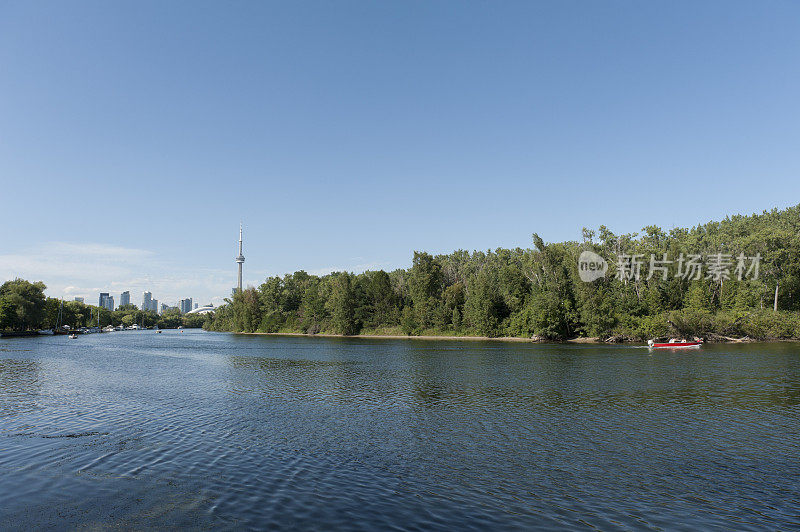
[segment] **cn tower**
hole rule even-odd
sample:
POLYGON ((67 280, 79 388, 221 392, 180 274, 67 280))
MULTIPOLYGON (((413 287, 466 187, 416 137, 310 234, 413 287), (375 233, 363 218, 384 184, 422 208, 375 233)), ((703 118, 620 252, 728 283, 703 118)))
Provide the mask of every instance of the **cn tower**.
POLYGON ((243 292, 242 291, 242 270, 245 259, 243 255, 242 242, 242 225, 240 222, 239 247, 239 253, 235 260, 238 264, 238 281, 237 288, 239 293, 243 292))

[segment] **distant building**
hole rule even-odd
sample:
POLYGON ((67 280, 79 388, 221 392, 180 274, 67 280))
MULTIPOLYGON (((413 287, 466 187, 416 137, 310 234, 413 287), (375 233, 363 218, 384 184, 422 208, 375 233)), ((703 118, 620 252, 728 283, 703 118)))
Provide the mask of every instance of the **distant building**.
POLYGON ((146 311, 151 310, 152 294, 151 292, 145 291, 143 294, 142 310, 146 311))
POLYGON ((142 310, 149 311, 156 313, 158 313, 159 306, 158 305, 158 300, 152 298, 152 292, 144 292, 143 299, 142 310))
POLYGON ((197 309, 199 305, 197 304, 199 303, 194 303, 194 309, 197 309))
POLYGON ((113 311, 114 309, 114 298, 107 293, 100 293, 99 298, 99 306, 107 309, 113 311))
POLYGON ((211 304, 209 304, 198 308, 197 306, 188 314, 205 314, 213 312, 216 308, 211 304))
POLYGON ((179 307, 173 307, 168 305, 164 303, 162 303, 161 306, 161 314, 163 314, 167 311, 177 308, 179 307))
POLYGON ((180 300, 179 305, 180 312, 184 314, 190 312, 192 309, 192 298, 186 298, 188 299, 184 299, 180 300))
POLYGON ((84 303, 84 297, 75 297, 74 300, 76 302, 84 303))
POLYGON ((119 305, 122 306, 130 305, 130 291, 126 291, 121 293, 120 298, 119 305))

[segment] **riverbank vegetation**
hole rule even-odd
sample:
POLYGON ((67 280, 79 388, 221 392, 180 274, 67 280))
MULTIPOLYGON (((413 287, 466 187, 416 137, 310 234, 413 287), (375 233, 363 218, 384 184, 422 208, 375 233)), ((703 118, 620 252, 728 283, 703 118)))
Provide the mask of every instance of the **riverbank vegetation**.
POLYGON ((150 311, 143 311, 132 305, 121 306, 114 311, 76 301, 63 302, 57 299, 46 297, 44 293, 46 287, 43 282, 30 282, 23 279, 16 279, 0 285, 0 331, 13 331, 18 332, 43 329, 51 329, 65 325, 73 329, 86 327, 115 325, 130 326, 134 324, 147 327, 171 328, 184 327, 202 327, 206 319, 204 315, 181 315, 177 309, 171 309, 160 315, 150 311))
POLYGON ((269 277, 258 288, 248 287, 216 311, 205 327, 221 331, 278 333, 383 334, 450 336, 504 336, 558 340, 579 337, 594 337, 608 341, 637 341, 674 335, 703 337, 710 340, 751 339, 800 339, 800 206, 749 216, 735 216, 691 228, 676 228, 668 231, 649 225, 639 233, 617 235, 602 225, 597 231, 584 229, 581 241, 546 243, 534 233, 532 248, 502 249, 434 255, 415 251, 410 268, 392 271, 338 272, 318 277, 301 271, 281 277, 269 277), (683 262, 661 263, 663 270, 649 277, 646 267, 651 255, 661 260, 665 255, 674 259, 694 255, 731 257, 730 271, 723 275, 686 275, 683 262), (586 283, 579 276, 578 259, 583 251, 591 251, 608 261, 608 275, 586 283), (627 275, 616 267, 619 257, 640 255, 646 264, 641 276, 627 275), (738 256, 746 256, 748 272, 735 271, 738 256))

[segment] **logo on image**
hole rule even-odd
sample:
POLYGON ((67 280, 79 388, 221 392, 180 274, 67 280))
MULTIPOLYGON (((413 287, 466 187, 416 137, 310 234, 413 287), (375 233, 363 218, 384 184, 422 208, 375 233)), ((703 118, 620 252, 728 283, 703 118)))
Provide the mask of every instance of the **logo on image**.
POLYGON ((585 282, 591 282, 603 277, 606 275, 608 268, 608 264, 602 256, 590 251, 584 251, 579 255, 578 266, 578 270, 581 280, 585 282))

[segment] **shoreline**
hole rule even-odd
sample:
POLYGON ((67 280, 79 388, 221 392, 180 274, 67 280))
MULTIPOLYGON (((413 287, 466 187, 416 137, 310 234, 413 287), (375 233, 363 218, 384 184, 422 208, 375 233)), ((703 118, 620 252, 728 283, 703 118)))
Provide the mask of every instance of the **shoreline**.
POLYGON ((263 336, 296 337, 302 337, 313 338, 317 337, 330 338, 380 339, 385 340, 405 339, 428 340, 458 340, 481 341, 497 341, 531 343, 554 343, 538 339, 515 337, 498 337, 464 336, 412 335, 360 334, 358 335, 343 335, 324 333, 311 334, 303 333, 279 332, 274 333, 258 332, 230 332, 233 334, 263 336))
MULTIPOLYGON (((647 345, 646 342, 612 341, 601 341, 598 337, 580 337, 559 341, 536 338, 512 337, 459 336, 413 335, 362 334, 356 335, 343 335, 324 333, 313 334, 288 332, 277 332, 273 333, 259 332, 241 332, 219 331, 242 335, 315 338, 313 337, 333 338, 377 339, 382 340, 423 340, 428 341, 432 340, 455 341, 491 341, 517 343, 552 344, 580 344, 603 345, 647 345)), ((725 341, 707 341, 703 343, 712 344, 770 343, 796 342, 800 341, 796 339, 786 339, 756 340, 748 338, 736 339, 732 338, 725 341)))

